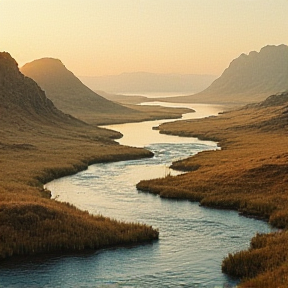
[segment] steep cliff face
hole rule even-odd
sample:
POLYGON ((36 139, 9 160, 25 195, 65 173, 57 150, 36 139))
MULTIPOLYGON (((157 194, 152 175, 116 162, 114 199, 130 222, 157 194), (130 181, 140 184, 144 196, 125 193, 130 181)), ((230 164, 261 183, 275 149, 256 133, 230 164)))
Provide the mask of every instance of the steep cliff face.
POLYGON ((76 120, 58 110, 51 101, 46 96, 44 91, 39 87, 35 81, 25 76, 19 71, 17 62, 6 52, 2 52, 0 55, 0 119, 1 123, 12 124, 22 124, 27 121, 31 123, 36 122, 48 123, 59 122, 73 122, 74 124, 80 122, 76 120))

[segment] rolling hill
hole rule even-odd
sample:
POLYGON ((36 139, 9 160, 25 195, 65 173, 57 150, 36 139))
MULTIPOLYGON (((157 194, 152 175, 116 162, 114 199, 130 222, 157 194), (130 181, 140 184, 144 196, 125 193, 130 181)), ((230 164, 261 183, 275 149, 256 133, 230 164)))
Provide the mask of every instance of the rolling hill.
POLYGON ((180 118, 182 114, 188 112, 188 109, 160 108, 152 108, 149 106, 122 106, 103 97, 94 92, 86 86, 70 71, 64 66, 60 60, 51 58, 43 58, 24 65, 21 69, 22 73, 36 81, 40 87, 44 90, 48 98, 52 100, 56 107, 62 111, 91 124, 110 124, 142 121, 163 118, 180 118))
POLYGON ((52 100, 56 107, 64 112, 72 115, 87 122, 92 122, 96 123, 101 122, 106 122, 112 118, 125 118, 129 115, 137 114, 138 112, 108 100, 97 94, 87 87, 70 71, 64 66, 60 60, 51 58, 43 58, 24 65, 21 69, 22 73, 36 81, 41 88, 45 91, 48 98, 52 100))

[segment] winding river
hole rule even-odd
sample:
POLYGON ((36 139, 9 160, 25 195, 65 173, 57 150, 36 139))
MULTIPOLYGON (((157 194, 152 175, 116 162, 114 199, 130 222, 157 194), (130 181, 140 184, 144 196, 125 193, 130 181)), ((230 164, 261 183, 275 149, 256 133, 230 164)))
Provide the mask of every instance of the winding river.
MULTIPOLYGON (((30 288, 47 287, 70 287, 141 288, 168 288, 180 287, 199 288, 234 287, 238 283, 221 272, 221 262, 228 253, 248 248, 250 239, 258 232, 271 232, 271 227, 264 222, 239 216, 236 212, 209 209, 201 207, 196 203, 163 199, 153 195, 137 191, 135 185, 141 180, 162 177, 168 173, 177 174, 178 172, 170 171, 168 167, 173 160, 186 157, 204 150, 218 149, 216 143, 208 141, 201 141, 195 138, 185 138, 160 134, 153 128, 166 120, 106 126, 125 135, 119 142, 125 145, 145 147, 155 153, 154 158, 131 161, 91 165, 88 170, 50 182, 46 186, 57 200, 69 202, 84 210, 125 221, 134 221, 151 225, 160 230, 160 238, 157 242, 135 247, 100 250, 92 254, 57 256, 50 256, 46 259, 34 257, 24 262, 12 262, 0 268, 0 287, 30 288)), ((215 115, 222 110, 220 106, 193 105, 196 113, 184 114, 184 119, 197 118, 215 115)))

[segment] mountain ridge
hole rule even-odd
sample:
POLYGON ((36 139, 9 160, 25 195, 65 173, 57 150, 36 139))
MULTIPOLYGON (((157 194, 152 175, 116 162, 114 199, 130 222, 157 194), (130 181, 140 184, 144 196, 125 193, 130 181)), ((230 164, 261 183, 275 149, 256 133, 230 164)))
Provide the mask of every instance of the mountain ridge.
POLYGON ((265 93, 271 94, 277 92, 284 92, 288 87, 287 83, 288 77, 288 46, 283 44, 278 46, 270 45, 261 48, 260 52, 252 51, 247 55, 243 53, 237 58, 232 61, 227 69, 225 69, 222 75, 217 79, 206 89, 198 94, 204 94, 210 91, 214 94, 216 93, 235 94, 254 92, 258 94, 265 93), (230 90, 224 90, 222 85, 229 85, 230 90), (274 81, 273 75, 277 77, 274 81), (280 84, 276 82, 280 80, 280 84))
POLYGON ((282 44, 280 45, 268 45, 264 47, 258 52, 252 51, 248 54, 242 53, 238 58, 234 59, 224 71, 221 76, 214 81, 208 88, 196 94, 188 96, 169 98, 169 100, 183 102, 187 101, 190 102, 215 103, 245 103, 258 102, 263 100, 270 95, 288 90, 288 46, 282 44))
POLYGON ((80 79, 89 87, 93 90, 100 90, 114 94, 126 94, 124 93, 134 94, 151 93, 155 92, 179 94, 180 95, 194 93, 201 91, 207 87, 218 77, 214 75, 204 74, 184 74, 170 73, 164 74, 138 71, 129 73, 127 72, 118 75, 96 76, 79 76, 80 79))

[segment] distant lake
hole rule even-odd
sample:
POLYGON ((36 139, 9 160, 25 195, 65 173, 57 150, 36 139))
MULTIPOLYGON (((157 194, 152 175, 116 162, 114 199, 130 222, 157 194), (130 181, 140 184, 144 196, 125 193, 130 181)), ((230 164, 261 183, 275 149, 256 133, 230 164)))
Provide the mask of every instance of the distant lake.
MULTIPOLYGON (((267 233, 272 229, 267 223, 257 220, 243 217, 232 211, 216 210, 201 207, 196 203, 163 199, 157 196, 137 191, 135 186, 140 180, 163 177, 170 172, 175 174, 179 172, 169 171, 168 167, 173 160, 190 156, 202 151, 218 149, 217 144, 211 141, 201 141, 196 138, 185 138, 161 134, 151 128, 169 120, 116 125, 104 126, 122 132, 125 136, 118 141, 122 144, 146 148, 154 152, 155 156, 150 159, 91 165, 88 170, 50 182, 46 186, 58 200, 71 203, 84 210, 121 220, 145 223, 160 230, 160 240, 154 243, 127 248, 107 249, 90 254, 51 257, 46 259, 33 258, 27 263, 13 263, 6 267, 0 267, 0 287, 26 288, 41 287, 51 288, 57 287, 120 288, 173 288, 177 287, 198 288, 234 287, 238 282, 221 273, 221 261, 229 253, 248 248, 250 240, 257 232, 267 233)), ((184 115, 184 119, 204 117, 217 114, 221 110, 221 106, 191 105, 197 112, 184 115)))
POLYGON ((190 91, 184 92, 183 91, 177 92, 140 92, 134 92, 136 93, 127 92, 127 94, 124 90, 124 92, 120 92, 114 93, 114 94, 130 96, 143 96, 149 98, 155 98, 172 97, 183 96, 192 95, 195 93, 193 92, 188 92, 190 91))

